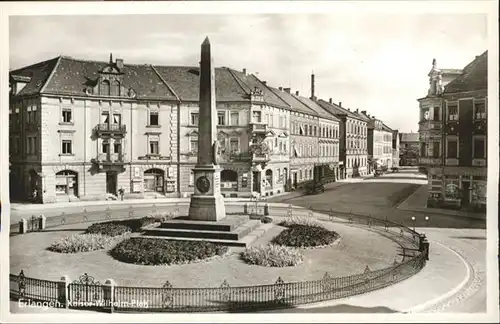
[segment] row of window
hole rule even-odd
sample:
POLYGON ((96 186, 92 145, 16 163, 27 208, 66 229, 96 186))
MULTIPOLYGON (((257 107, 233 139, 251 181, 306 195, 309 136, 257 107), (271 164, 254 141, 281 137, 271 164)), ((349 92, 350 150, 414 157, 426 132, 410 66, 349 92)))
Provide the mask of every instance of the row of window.
POLYGON ((297 135, 310 136, 328 138, 339 138, 339 130, 337 127, 333 127, 321 126, 319 127, 311 125, 296 123, 298 122, 293 122, 291 126, 292 126, 291 133, 297 135))
MULTIPOLYGON (((422 157, 426 157, 441 158, 441 142, 439 141, 428 143, 421 143, 421 151, 420 153, 422 157)), ((474 137, 472 142, 473 146, 473 158, 483 159, 486 158, 486 139, 483 137, 474 137)), ((457 139, 446 139, 446 158, 459 158, 459 143, 457 139)))
POLYGON ((367 136, 367 127, 366 123, 354 120, 347 120, 346 124, 347 134, 353 134, 358 135, 367 136))
MULTIPOLYGON (((446 102, 446 120, 451 121, 458 121, 459 117, 459 106, 458 102, 446 102)), ((482 101, 475 101, 473 105, 473 119, 478 120, 482 120, 486 119, 486 103, 482 101)), ((439 106, 435 106, 430 109, 432 112, 431 114, 429 110, 423 110, 423 115, 421 116, 423 120, 429 120, 438 121, 442 120, 441 115, 441 110, 439 106)))
MULTIPOLYGON (((292 152, 294 157, 318 157, 318 152, 314 146, 310 144, 307 145, 303 144, 297 145, 292 145, 292 152)), ((338 156, 339 154, 339 150, 338 145, 334 144, 320 144, 319 149, 319 157, 338 156)))

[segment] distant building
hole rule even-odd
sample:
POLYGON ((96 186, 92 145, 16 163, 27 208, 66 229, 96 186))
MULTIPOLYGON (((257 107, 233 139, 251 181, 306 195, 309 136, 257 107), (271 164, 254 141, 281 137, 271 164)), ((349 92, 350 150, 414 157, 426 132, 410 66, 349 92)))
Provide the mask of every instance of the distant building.
MULTIPOLYGON (((458 76, 437 93, 438 99, 432 98, 434 101, 439 100, 443 108, 440 115, 441 124, 432 149, 433 165, 427 165, 429 188, 428 206, 435 206, 460 209, 486 211, 487 147, 487 50, 468 64, 458 76), (441 142, 436 139, 440 136, 441 142)), ((422 105, 429 100, 421 99, 422 105)), ((421 134, 429 135, 423 129, 421 134)), ((421 145, 425 145, 421 137, 421 145)))
POLYGON ((333 103, 332 98, 327 102, 320 99, 317 102, 323 109, 337 117, 340 121, 339 146, 340 144, 339 178, 344 179, 368 175, 367 164, 368 166, 368 156, 367 139, 368 133, 366 120, 357 114, 348 109, 344 109, 341 103, 337 104, 333 103))
POLYGON ((400 165, 400 140, 399 131, 397 130, 393 130, 392 139, 392 153, 393 167, 396 167, 400 165))
POLYGON ((418 133, 399 133, 400 141, 400 166, 418 166, 418 159, 420 144, 419 137, 418 133))
POLYGON ((378 169, 388 169, 393 167, 393 130, 391 129, 380 120, 375 117, 370 115, 365 110, 360 113, 371 120, 367 124, 368 134, 367 138, 368 152, 368 173, 371 173, 378 169))

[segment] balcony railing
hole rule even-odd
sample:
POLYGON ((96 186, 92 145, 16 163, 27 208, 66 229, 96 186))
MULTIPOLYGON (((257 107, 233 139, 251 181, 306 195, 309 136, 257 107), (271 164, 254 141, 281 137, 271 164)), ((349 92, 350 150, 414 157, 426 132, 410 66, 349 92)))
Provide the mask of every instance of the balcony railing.
POLYGON ((253 153, 252 156, 252 161, 258 163, 264 163, 269 161, 270 159, 269 154, 265 153, 253 153))
POLYGON ((252 157, 250 153, 230 153, 229 158, 231 161, 238 162, 248 161, 252 159, 252 157))
POLYGON ((102 123, 95 126, 94 131, 98 134, 125 134, 126 132, 126 125, 122 124, 114 124, 102 123))
POLYGON ((267 134, 268 130, 268 125, 263 123, 258 123, 254 122, 249 124, 249 128, 251 132, 251 133, 258 134, 267 134))
POLYGON ((124 163, 124 154, 122 153, 99 153, 96 159, 94 159, 94 162, 101 165, 123 165, 124 163))

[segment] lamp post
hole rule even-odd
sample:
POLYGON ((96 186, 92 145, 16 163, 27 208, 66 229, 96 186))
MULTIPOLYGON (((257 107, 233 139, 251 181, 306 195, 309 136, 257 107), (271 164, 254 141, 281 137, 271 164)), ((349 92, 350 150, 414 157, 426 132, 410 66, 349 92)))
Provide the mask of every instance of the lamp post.
POLYGON ((415 226, 416 220, 415 216, 412 216, 411 219, 413 222, 413 231, 415 231, 415 226))

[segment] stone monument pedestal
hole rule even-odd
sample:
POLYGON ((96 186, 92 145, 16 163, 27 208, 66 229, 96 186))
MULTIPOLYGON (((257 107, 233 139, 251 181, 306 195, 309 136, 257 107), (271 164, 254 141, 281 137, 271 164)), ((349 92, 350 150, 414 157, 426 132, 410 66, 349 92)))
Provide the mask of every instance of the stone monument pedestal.
POLYGON ((191 197, 188 217, 192 220, 207 221, 220 221, 226 217, 224 199, 220 192, 220 173, 221 169, 216 165, 212 165, 202 166, 198 165, 193 169, 194 173, 194 177, 195 191, 193 196, 191 197))

